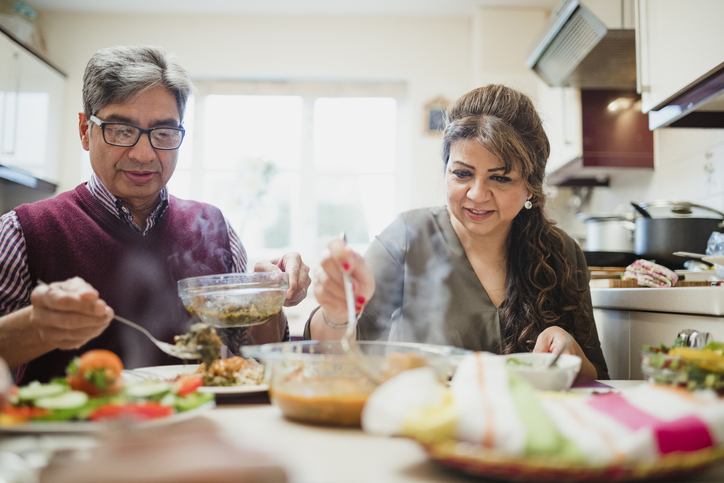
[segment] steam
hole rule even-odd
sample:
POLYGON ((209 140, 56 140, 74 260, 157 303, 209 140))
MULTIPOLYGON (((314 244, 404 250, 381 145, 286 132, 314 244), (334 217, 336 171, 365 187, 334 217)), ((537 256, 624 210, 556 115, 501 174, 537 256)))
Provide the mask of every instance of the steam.
MULTIPOLYGON (((446 337, 445 315, 448 311, 451 297, 451 288, 447 282, 453 270, 452 265, 437 256, 427 256, 423 263, 414 263, 418 260, 409 260, 404 266, 406 270, 402 298, 402 306, 399 306, 399 300, 390 300, 386 307, 381 307, 377 323, 377 327, 385 327, 379 339, 393 342, 418 342, 439 344, 448 343, 449 330, 446 337), (423 267, 415 272, 415 267, 423 267), (410 320, 405 319, 406 313, 410 320), (426 320, 420 320, 423 316, 426 320)), ((450 248, 440 233, 434 233, 429 242, 434 254, 447 253, 450 248)), ((377 290, 383 290, 395 283, 402 285, 403 280, 380 280, 377 290)), ((415 245, 415 238, 407 240, 407 246, 415 245)), ((408 252, 407 258, 417 256, 408 252)))

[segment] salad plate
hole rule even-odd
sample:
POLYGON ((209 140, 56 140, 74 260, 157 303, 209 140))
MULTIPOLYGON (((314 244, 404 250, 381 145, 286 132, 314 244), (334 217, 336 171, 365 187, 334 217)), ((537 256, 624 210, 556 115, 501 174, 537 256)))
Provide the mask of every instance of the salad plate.
MULTIPOLYGON (((130 370, 124 370, 122 373, 124 378, 128 381, 155 380, 173 380, 182 374, 193 374, 198 368, 199 364, 187 364, 183 365, 173 365, 146 367, 130 370)), ((196 389, 199 392, 220 395, 235 395, 251 393, 259 393, 268 391, 269 387, 266 383, 257 385, 223 386, 202 386, 196 389)))
POLYGON ((6 425, 0 424, 0 435, 4 433, 35 433, 39 434, 56 433, 92 433, 117 428, 141 429, 171 425, 196 417, 215 407, 215 401, 210 401, 200 406, 186 411, 176 413, 166 417, 134 422, 106 421, 32 421, 20 424, 6 425))

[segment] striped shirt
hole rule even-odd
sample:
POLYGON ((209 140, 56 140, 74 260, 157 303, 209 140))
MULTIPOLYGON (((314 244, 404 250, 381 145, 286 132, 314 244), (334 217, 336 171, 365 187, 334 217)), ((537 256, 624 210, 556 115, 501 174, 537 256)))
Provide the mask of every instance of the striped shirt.
MULTIPOLYGON (((33 288, 28 268, 26 244, 18 217, 14 210, 0 216, 0 315, 6 315, 30 304, 30 295, 33 288)), ((113 214, 123 222, 144 235, 148 234, 158 222, 168 206, 169 194, 166 186, 159 193, 160 202, 146 219, 146 226, 144 230, 136 224, 130 211, 122 205, 122 201, 108 191, 97 176, 93 174, 86 186, 93 196, 99 200, 103 207, 113 214)), ((236 233, 225 217, 232 255, 232 263, 231 272, 245 272, 247 263, 246 252, 236 233)), ((235 347, 246 343, 246 330, 225 329, 221 335, 230 347, 235 347)), ((286 333, 284 341, 289 338, 286 333)))

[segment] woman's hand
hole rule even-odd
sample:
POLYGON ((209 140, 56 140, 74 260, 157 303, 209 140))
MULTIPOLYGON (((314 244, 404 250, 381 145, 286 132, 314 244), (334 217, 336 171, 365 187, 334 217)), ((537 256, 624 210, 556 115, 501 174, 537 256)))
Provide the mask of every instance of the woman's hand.
POLYGON ((316 282, 314 288, 315 296, 322 308, 324 317, 330 322, 336 324, 344 324, 348 319, 345 293, 343 279, 343 273, 347 273, 351 279, 353 285, 356 313, 361 312, 374 293, 375 289, 375 281, 371 270, 362 257, 356 253, 340 238, 336 238, 329 242, 328 247, 323 253, 319 268, 316 273, 316 282))
POLYGON ((77 349, 90 340, 98 336, 106 329, 114 315, 113 310, 100 298, 96 289, 79 277, 75 277, 64 281, 38 285, 31 293, 31 310, 29 320, 43 343, 49 346, 63 350, 77 349))
POLYGON ((582 362, 579 374, 586 376, 592 379, 597 379, 597 370, 585 355, 582 349, 578 343, 568 332, 561 328, 556 326, 552 326, 540 333, 536 341, 536 344, 532 352, 545 353, 551 353, 559 351, 567 342, 569 346, 562 352, 569 354, 580 356, 582 362))
POLYGON ((297 305, 306 298, 308 288, 311 283, 311 279, 309 275, 310 268, 303 262, 300 254, 296 252, 289 252, 280 258, 276 258, 269 261, 257 262, 254 268, 254 272, 260 272, 279 271, 288 273, 289 277, 289 287, 284 305, 288 307, 297 305))

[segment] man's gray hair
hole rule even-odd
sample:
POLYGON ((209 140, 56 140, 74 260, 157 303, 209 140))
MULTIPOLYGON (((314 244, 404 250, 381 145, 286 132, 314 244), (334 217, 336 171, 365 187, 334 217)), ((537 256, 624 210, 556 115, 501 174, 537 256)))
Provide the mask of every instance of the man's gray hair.
POLYGON ((99 50, 91 58, 86 67, 83 78, 83 104, 85 115, 89 117, 96 114, 107 105, 125 102, 148 89, 160 86, 166 88, 176 99, 179 115, 182 122, 187 100, 193 91, 193 84, 187 71, 177 63, 173 55, 165 53, 161 48, 150 46, 116 46, 99 50))

